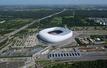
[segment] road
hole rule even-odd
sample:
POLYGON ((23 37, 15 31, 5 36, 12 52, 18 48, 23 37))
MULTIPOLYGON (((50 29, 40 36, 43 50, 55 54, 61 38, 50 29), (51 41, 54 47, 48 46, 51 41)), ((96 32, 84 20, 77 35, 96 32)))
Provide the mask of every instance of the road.
POLYGON ((40 21, 51 17, 61 13, 65 11, 65 9, 61 11, 50 15, 39 19, 35 20, 32 22, 16 30, 10 33, 9 33, 8 37, 9 37, 23 30, 32 25, 36 22, 40 22, 40 21))
POLYGON ((32 25, 36 22, 40 22, 40 21, 51 17, 59 14, 67 10, 65 9, 61 11, 50 15, 39 19, 37 19, 30 23, 25 25, 25 26, 22 27, 6 35, 6 37, 0 40, 0 44, 1 43, 3 42, 11 36, 14 35, 19 32, 27 28, 32 25))
MULTIPOLYGON (((0 39, 0 43, 1 43, 8 39, 9 37, 10 39, 10 36, 14 35, 19 32, 27 28, 37 22, 41 22, 40 21, 51 17, 59 14, 67 10, 65 9, 61 11, 50 15, 39 19, 35 20, 32 22, 28 24, 27 24, 24 26, 10 33, 5 36, 6 37, 1 40, 0 39)), ((0 52, 1 52, 6 49, 9 48, 7 47, 11 45, 9 45, 0 50, 0 52)), ((31 64, 26 64, 25 67, 22 68, 26 68, 28 66, 32 65, 34 63, 29 63, 31 64)), ((37 63, 36 66, 40 68, 37 63)), ((10 42, 10 44, 11 44, 11 43, 10 42)))
POLYGON ((105 30, 91 30, 87 31, 83 30, 85 31, 74 31, 74 33, 87 35, 107 35, 107 31, 105 30))

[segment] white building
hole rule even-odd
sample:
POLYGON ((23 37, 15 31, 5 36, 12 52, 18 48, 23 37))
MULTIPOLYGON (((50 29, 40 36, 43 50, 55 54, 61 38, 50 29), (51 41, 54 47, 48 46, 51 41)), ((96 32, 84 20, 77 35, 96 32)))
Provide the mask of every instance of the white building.
POLYGON ((72 37, 73 35, 73 31, 70 30, 66 28, 58 27, 54 27, 52 28, 48 28, 43 30, 38 33, 40 34, 38 34, 41 39, 48 42, 54 43, 63 41, 72 37))

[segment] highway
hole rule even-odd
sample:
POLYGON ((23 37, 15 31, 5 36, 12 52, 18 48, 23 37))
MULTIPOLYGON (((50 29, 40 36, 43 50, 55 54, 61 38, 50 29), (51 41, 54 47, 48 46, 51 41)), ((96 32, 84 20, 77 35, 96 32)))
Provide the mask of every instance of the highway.
POLYGON ((40 22, 40 21, 51 17, 61 13, 65 11, 65 9, 61 11, 50 15, 39 19, 35 20, 32 22, 16 30, 10 33, 9 33, 8 37, 9 37, 25 29, 32 25, 36 22, 40 22))
POLYGON ((83 30, 85 31, 74 31, 74 33, 87 35, 107 35, 107 31, 105 30, 91 30, 87 31, 83 30))
POLYGON ((5 38, 1 39, 0 42, 1 44, 3 42, 11 36, 14 35, 19 32, 27 28, 37 22, 41 22, 40 21, 51 17, 59 14, 67 10, 65 9, 61 11, 50 15, 39 19, 37 19, 30 23, 25 25, 25 26, 22 27, 6 35, 5 38))
MULTIPOLYGON (((67 10, 65 9, 61 11, 50 15, 39 19, 37 19, 28 24, 27 24, 24 26, 10 33, 5 35, 5 36, 1 41, 0 39, 0 43, 1 43, 8 39, 9 37, 10 39, 10 36, 14 35, 19 32, 27 28, 37 22, 41 22, 40 21, 51 17, 59 14, 67 10)), ((9 45, 0 50, 0 53, 8 48, 11 44, 11 42, 9 45)), ((27 64, 22 68, 27 68, 25 67, 30 66, 35 62, 33 62, 29 64, 27 64)), ((38 64, 35 65, 40 68, 38 64)), ((30 61, 32 61, 31 59, 30 61)))

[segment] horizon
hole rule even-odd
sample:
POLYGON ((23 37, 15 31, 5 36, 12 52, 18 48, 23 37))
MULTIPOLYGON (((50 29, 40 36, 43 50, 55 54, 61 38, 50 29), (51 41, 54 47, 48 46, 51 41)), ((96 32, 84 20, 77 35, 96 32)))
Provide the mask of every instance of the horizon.
POLYGON ((107 0, 10 0, 12 1, 6 0, 1 0, 0 3, 0 5, 107 5, 107 0))

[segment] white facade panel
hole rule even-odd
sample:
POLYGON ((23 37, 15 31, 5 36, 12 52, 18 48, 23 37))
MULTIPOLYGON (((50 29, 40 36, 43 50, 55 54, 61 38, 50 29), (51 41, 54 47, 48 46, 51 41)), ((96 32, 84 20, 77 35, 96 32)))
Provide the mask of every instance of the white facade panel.
POLYGON ((74 32, 66 28, 58 27, 54 27, 52 28, 48 28, 41 31, 39 33, 40 38, 41 38, 46 41, 49 42, 54 43, 63 41, 71 37, 72 37, 73 33, 74 32), (51 34, 48 32, 55 31, 56 30, 58 30, 63 31, 61 33, 57 34, 51 34))

